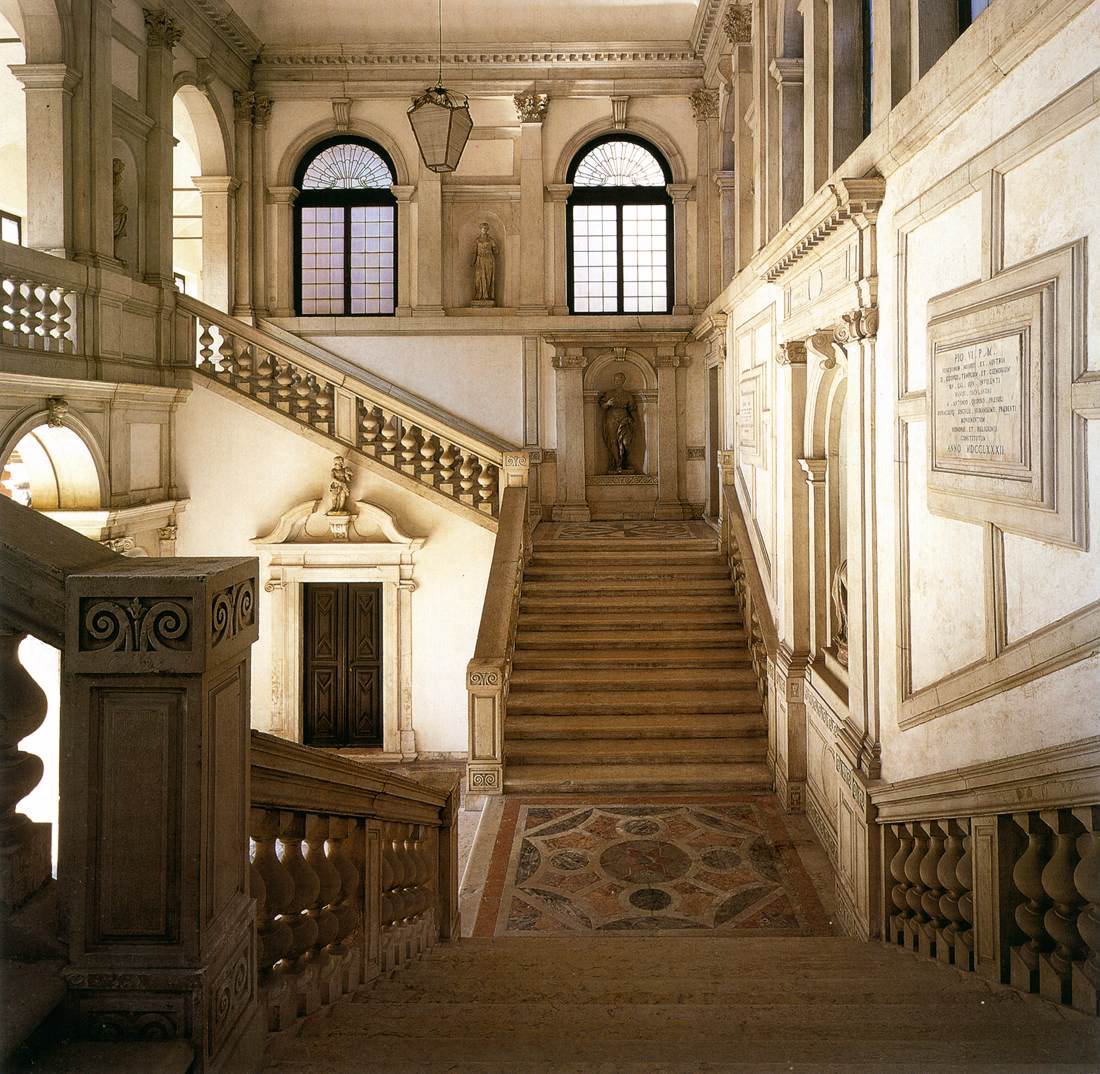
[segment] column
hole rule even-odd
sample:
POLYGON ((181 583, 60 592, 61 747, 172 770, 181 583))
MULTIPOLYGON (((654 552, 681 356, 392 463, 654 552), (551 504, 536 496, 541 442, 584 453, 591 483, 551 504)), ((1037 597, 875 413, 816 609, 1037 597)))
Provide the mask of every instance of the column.
POLYGON ((520 145, 520 311, 531 314, 546 313, 545 273, 544 174, 542 128, 548 105, 547 94, 521 93, 514 97, 518 117, 521 122, 520 145))
POLYGON ((822 458, 800 458, 798 462, 804 474, 808 486, 809 546, 808 550, 809 570, 809 584, 812 608, 809 623, 808 649, 814 655, 822 652, 828 644, 829 589, 827 575, 828 562, 827 549, 827 488, 826 484, 827 460, 822 458))
POLYGON ((676 345, 658 345, 655 362, 657 369, 657 468, 658 494, 654 514, 654 519, 684 519, 685 512, 679 491, 679 447, 677 370, 687 362, 686 357, 678 353, 676 345))
POLYGON ((273 208, 274 223, 271 264, 272 270, 271 288, 274 298, 274 306, 270 312, 273 317, 291 317, 295 315, 293 286, 294 276, 294 204, 299 193, 297 187, 269 187, 268 192, 273 208))
POLYGON ((200 192, 202 209, 202 278, 203 302, 225 312, 229 311, 231 296, 231 227, 233 195, 238 183, 232 176, 195 176, 192 180, 200 192))
POLYGON ((751 259, 755 252, 755 189, 756 159, 753 130, 750 121, 753 110, 752 48, 745 43, 736 48, 733 57, 733 75, 732 80, 735 98, 734 157, 735 251, 736 271, 740 271, 751 259))
POLYGON ((403 761, 416 760, 417 753, 413 723, 413 703, 412 690, 413 674, 412 657, 413 643, 412 620, 412 596, 418 584, 410 578, 402 578, 397 584, 398 658, 398 675, 400 686, 400 694, 398 710, 400 753, 403 761))
POLYGON ((29 181, 27 185, 27 225, 24 241, 28 247, 62 257, 71 257, 74 249, 73 220, 73 169, 71 124, 73 91, 80 77, 65 64, 15 64, 9 68, 24 87, 26 113, 27 177, 49 176, 49 182, 29 181))
POLYGON ((272 107, 272 98, 258 94, 254 98, 252 134, 252 164, 251 187, 252 209, 251 217, 252 231, 252 305, 255 316, 265 316, 268 312, 267 270, 268 258, 267 220, 266 205, 266 165, 267 129, 272 107))
POLYGON ((427 168, 421 159, 416 197, 417 207, 417 272, 416 302, 412 311, 419 316, 441 316, 445 313, 442 304, 442 211, 440 175, 427 168))
POLYGON ((829 102, 829 173, 839 167, 863 140, 864 111, 862 17, 862 0, 829 0, 829 62, 830 84, 828 96, 829 102))
POLYGON ((674 256, 674 298, 673 315, 685 315, 691 312, 688 300, 688 227, 687 204, 692 188, 692 184, 682 184, 668 184, 666 190, 673 200, 674 256))
POLYGON ((145 10, 145 21, 147 36, 146 63, 146 110, 154 123, 146 138, 144 200, 144 277, 148 282, 168 288, 173 287, 173 109, 174 79, 172 50, 182 35, 182 30, 166 12, 145 10))
POLYGON ((395 185, 390 188, 397 202, 397 302, 395 308, 395 316, 409 316, 412 312, 412 223, 411 200, 417 188, 412 185, 395 185))
POLYGON ((252 91, 234 91, 235 139, 235 176, 238 182, 235 210, 234 283, 233 316, 252 318, 252 260, 251 243, 252 185, 251 181, 252 161, 252 120, 255 95, 252 91))
POLYGON ((802 206, 805 179, 803 161, 804 151, 803 128, 803 59, 782 57, 772 61, 770 70, 778 91, 779 163, 778 173, 779 225, 785 224, 802 206))
POLYGON ((572 184, 549 184, 546 188, 551 203, 553 246, 552 260, 554 268, 553 290, 554 300, 551 312, 556 315, 565 315, 569 313, 567 286, 567 256, 567 227, 568 199, 572 191, 572 184))
POLYGON ((721 271, 718 287, 719 292, 732 280, 736 272, 737 207, 735 172, 731 169, 719 171, 714 174, 714 180, 718 193, 721 236, 721 271))
POLYGON ((696 309, 703 310, 718 291, 719 245, 714 240, 714 191, 710 179, 718 159, 718 90, 698 89, 691 94, 690 99, 697 128, 696 239, 696 309))
POLYGON ((68 915, 68 1004, 74 1032, 184 1040, 194 1048, 196 1069, 256 1069, 267 1036, 258 993, 254 902, 249 891, 250 649, 257 636, 255 559, 162 560, 156 572, 142 559, 123 559, 104 567, 68 574, 65 587, 66 625, 64 651, 59 878, 68 915))
POLYGON ((590 521, 591 515, 587 502, 585 466, 583 376, 586 359, 580 346, 556 346, 556 352, 552 359, 555 377, 557 434, 557 490, 553 516, 555 521, 590 521))
POLYGON ((803 162, 804 168, 803 199, 808 200, 826 180, 830 174, 829 159, 829 20, 827 0, 802 0, 799 9, 803 16, 804 33, 803 42, 804 63, 803 120, 803 162))

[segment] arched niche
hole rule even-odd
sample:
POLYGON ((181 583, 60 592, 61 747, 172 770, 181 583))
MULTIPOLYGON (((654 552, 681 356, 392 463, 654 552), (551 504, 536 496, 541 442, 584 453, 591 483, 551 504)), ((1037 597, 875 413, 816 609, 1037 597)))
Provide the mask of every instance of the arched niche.
POLYGON ((623 133, 641 138, 652 143, 663 155, 671 171, 673 183, 680 184, 690 181, 685 160, 675 139, 661 127, 647 120, 635 119, 632 116, 625 131, 617 131, 610 119, 602 119, 589 124, 577 131, 565 145, 555 165, 553 183, 566 184, 570 166, 578 153, 588 143, 601 136, 623 133))
POLYGON ((144 188, 142 172, 142 154, 136 151, 125 138, 117 135, 112 139, 112 160, 121 160, 123 168, 116 198, 117 202, 126 208, 124 232, 115 238, 114 253, 125 265, 130 276, 139 277, 143 271, 143 253, 144 205, 140 193, 144 188))
POLYGON ((637 407, 634 433, 629 452, 629 461, 634 475, 624 475, 621 480, 628 483, 631 476, 652 478, 656 470, 657 424, 657 383, 654 368, 641 354, 627 350, 617 350, 597 356, 586 367, 583 380, 585 427, 586 474, 598 477, 609 477, 610 459, 604 436, 604 412, 600 405, 601 396, 616 386, 616 374, 623 374, 622 388, 634 395, 637 407))
POLYGON ((107 501, 107 491, 101 464, 83 435, 69 424, 50 424, 42 414, 23 424, 8 439, 3 449, 0 482, 0 493, 39 511, 77 511, 98 509, 107 501))
POLYGON ((450 281, 448 305, 461 308, 469 307, 474 295, 473 278, 473 262, 475 243, 482 222, 489 224, 489 234, 496 246, 495 285, 495 303, 497 307, 516 306, 515 281, 510 271, 518 251, 518 229, 509 203, 504 204, 499 210, 457 201, 449 206, 449 230, 452 240, 447 251, 450 281))

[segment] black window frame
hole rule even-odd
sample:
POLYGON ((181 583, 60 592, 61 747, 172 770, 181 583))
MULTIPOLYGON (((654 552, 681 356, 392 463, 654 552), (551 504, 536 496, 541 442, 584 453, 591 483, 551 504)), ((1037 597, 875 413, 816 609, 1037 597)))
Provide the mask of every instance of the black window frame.
POLYGON ((673 181, 670 166, 659 149, 643 138, 624 132, 613 132, 590 140, 577 151, 568 168, 566 179, 572 185, 577 168, 586 155, 601 145, 613 142, 628 142, 638 145, 652 155, 660 167, 666 182, 664 186, 574 187, 566 203, 566 247, 567 303, 570 316, 664 316, 672 313, 675 302, 675 238, 673 226, 673 203, 666 186, 673 181), (666 308, 662 311, 625 311, 624 306, 623 220, 623 206, 629 204, 665 205, 666 209, 666 308), (574 270, 575 265, 573 207, 580 204, 597 205, 614 205, 616 210, 617 288, 617 308, 613 311, 577 311, 575 307, 574 270))
POLYGON ((16 225, 18 236, 17 242, 13 244, 23 246, 24 219, 18 215, 4 210, 0 210, 0 220, 12 222, 16 225))
POLYGON ((297 316, 366 317, 394 317, 399 300, 399 232, 397 200, 391 188, 365 188, 306 190, 302 188, 305 173, 316 157, 332 146, 344 144, 359 144, 378 155, 389 170, 393 184, 397 184, 397 171, 392 159, 384 148, 368 138, 355 135, 339 135, 324 139, 312 146, 299 163, 294 176, 294 186, 299 191, 295 200, 294 221, 294 307, 297 316), (302 209, 309 207, 335 207, 345 207, 344 234, 344 312, 340 314, 318 314, 302 312, 302 209), (380 205, 393 207, 393 312, 351 313, 351 212, 352 208, 380 205))

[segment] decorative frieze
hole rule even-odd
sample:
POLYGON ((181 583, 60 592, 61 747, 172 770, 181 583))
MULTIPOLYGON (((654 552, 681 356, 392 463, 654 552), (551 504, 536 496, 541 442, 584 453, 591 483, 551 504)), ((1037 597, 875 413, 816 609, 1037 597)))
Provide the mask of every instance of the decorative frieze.
POLYGON ((542 93, 536 93, 532 91, 526 91, 515 94, 513 98, 518 118, 522 123, 541 123, 545 121, 549 102, 549 95, 542 93))
POLYGON ((688 461, 703 461, 706 457, 706 451, 705 446, 693 446, 686 447, 686 457, 688 461))

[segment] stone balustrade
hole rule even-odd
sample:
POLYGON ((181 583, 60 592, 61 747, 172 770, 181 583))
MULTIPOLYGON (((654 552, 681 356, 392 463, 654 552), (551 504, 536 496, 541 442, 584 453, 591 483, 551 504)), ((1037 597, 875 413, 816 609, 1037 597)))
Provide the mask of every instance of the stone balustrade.
POLYGON ((398 401, 365 383, 330 369, 308 354, 192 300, 181 298, 178 304, 194 316, 197 372, 290 418, 324 436, 342 442, 417 486, 428 489, 481 515, 497 518, 505 454, 498 446, 474 440, 439 415, 398 401))
POLYGON ((80 346, 78 313, 80 306, 80 290, 71 278, 79 267, 45 254, 4 243, 0 263, 0 346, 67 354, 79 353, 80 346))
POLYGON ((528 519, 528 489, 523 486, 510 486, 504 490, 497 539, 474 654, 467 667, 469 753, 467 767, 467 791, 476 794, 499 794, 503 792, 503 731, 524 571, 531 554, 531 531, 528 519))
POLYGON ((1090 804, 982 816, 940 817, 882 823, 884 899, 883 940, 967 972, 976 972, 997 981, 1093 1015, 1100 1014, 1100 805, 1090 804))
POLYGON ((457 937, 457 786, 430 787, 324 751, 308 748, 259 732, 252 732, 252 805, 249 824, 251 890, 256 902, 258 974, 268 1033, 291 1032, 299 1019, 335 1002, 380 974, 393 970, 442 940, 457 937))

